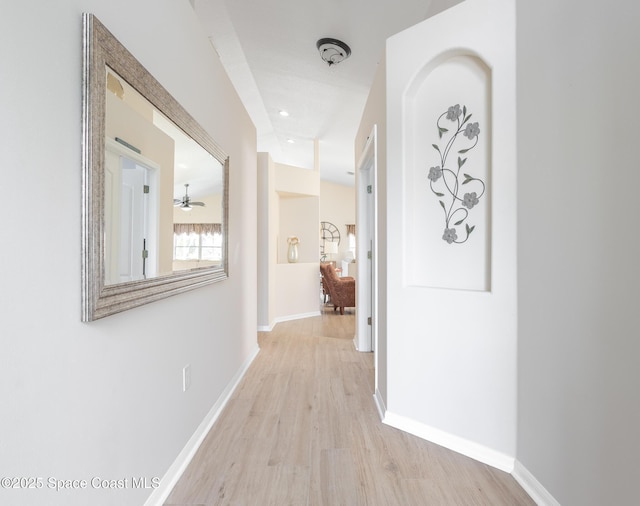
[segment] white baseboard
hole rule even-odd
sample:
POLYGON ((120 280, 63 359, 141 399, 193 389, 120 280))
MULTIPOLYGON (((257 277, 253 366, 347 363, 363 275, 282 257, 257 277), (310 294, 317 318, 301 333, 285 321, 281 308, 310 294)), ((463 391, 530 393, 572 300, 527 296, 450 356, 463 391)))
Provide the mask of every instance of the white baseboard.
POLYGON ((318 311, 313 312, 305 313, 276 317, 273 322, 269 325, 265 326, 259 326, 257 331, 271 332, 275 326, 279 323, 283 322, 312 317, 320 316, 322 312, 318 311))
POLYGON ((560 504, 546 489, 520 462, 516 460, 512 474, 515 479, 536 503, 539 506, 561 506, 560 504))
POLYGON ((386 410, 386 406, 379 390, 376 387, 374 395, 374 399, 381 421, 384 421, 386 410))
POLYGON ((143 506, 162 506, 215 422, 219 416, 251 364, 260 351, 257 346, 255 351, 251 354, 236 373, 216 402, 205 417, 161 480, 159 485, 148 498, 143 506))
POLYGON ((288 321, 306 318, 320 316, 322 312, 316 311, 305 313, 276 317, 274 320, 274 326, 278 323, 288 321))
POLYGON ((508 473, 512 473, 514 466, 514 458, 480 444, 468 440, 433 427, 417 422, 414 420, 386 411, 382 422, 391 426, 432 442, 483 463, 508 473))
POLYGON ((368 343, 362 346, 361 347, 360 339, 358 335, 354 335, 354 345, 356 350, 363 353, 368 353, 373 351, 368 343))

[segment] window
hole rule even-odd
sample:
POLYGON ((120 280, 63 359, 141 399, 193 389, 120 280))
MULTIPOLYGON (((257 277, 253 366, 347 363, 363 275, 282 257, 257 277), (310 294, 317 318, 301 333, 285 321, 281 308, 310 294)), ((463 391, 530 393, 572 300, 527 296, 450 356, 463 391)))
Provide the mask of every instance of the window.
POLYGON ((347 224, 346 226, 347 230, 348 250, 351 254, 352 258, 356 258, 356 228, 355 224, 347 224))
POLYGON ((218 262, 222 261, 222 236, 220 224, 174 224, 174 260, 204 260, 218 262))

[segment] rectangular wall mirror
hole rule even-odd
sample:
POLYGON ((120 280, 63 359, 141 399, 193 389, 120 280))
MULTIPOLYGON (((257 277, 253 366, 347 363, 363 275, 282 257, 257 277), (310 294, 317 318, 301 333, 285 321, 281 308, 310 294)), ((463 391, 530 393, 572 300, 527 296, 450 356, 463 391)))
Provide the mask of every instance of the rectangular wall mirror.
POLYGON ((84 65, 83 82, 83 154, 82 321, 90 321, 228 278, 227 246, 228 228, 228 157, 207 133, 93 15, 85 14, 83 18, 84 65))

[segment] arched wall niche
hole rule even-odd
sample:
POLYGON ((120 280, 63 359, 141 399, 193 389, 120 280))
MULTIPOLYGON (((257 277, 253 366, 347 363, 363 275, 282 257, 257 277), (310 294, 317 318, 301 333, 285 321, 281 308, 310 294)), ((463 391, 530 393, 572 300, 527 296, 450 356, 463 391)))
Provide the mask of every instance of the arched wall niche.
POLYGON ((469 50, 457 49, 442 53, 425 64, 408 83, 403 96, 404 210, 404 283, 408 286, 490 292, 491 288, 491 222, 492 70, 480 56, 469 50))

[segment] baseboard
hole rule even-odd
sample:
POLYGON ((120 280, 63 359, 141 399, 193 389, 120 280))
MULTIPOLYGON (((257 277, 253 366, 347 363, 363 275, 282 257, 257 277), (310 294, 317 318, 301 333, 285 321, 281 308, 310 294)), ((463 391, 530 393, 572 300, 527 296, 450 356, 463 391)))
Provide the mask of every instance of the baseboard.
POLYGON ((508 473, 512 473, 514 466, 514 458, 480 444, 468 440, 433 427, 417 422, 414 420, 386 411, 384 415, 383 423, 404 431, 439 445, 483 463, 508 473))
POLYGON ((197 451, 206 436, 219 416, 259 351, 257 347, 254 351, 247 359, 236 373, 216 402, 205 417, 161 480, 159 485, 148 498, 143 506, 162 506, 173 489, 175 485, 197 451))
POLYGON ((279 323, 283 322, 312 317, 318 316, 322 315, 320 311, 313 311, 315 312, 303 313, 299 314, 276 317, 273 322, 268 325, 264 325, 258 326, 258 332, 271 332, 275 326, 279 323))
POLYGON ((560 506, 560 504, 532 474, 516 459, 514 466, 514 469, 512 474, 515 479, 536 503, 539 506, 560 506))
POLYGON ((384 421, 386 412, 386 406, 381 394, 379 390, 376 387, 375 392, 373 398, 374 396, 374 401, 376 405, 381 421, 384 421))
POLYGON ((355 335, 353 340, 354 342, 354 346, 357 351, 364 353, 369 353, 373 351, 370 345, 365 345, 367 346, 360 347, 360 340, 358 335, 355 335))
POLYGON ((305 313, 276 317, 274 320, 274 325, 282 322, 312 317, 321 316, 320 310, 316 311, 305 313))

